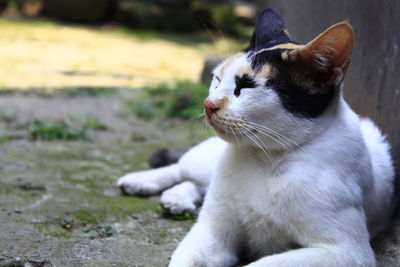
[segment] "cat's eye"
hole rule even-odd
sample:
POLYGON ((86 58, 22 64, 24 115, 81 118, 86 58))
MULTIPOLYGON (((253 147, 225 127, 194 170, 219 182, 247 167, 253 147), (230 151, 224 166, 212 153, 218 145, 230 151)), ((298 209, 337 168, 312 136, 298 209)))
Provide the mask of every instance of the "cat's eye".
POLYGON ((214 76, 218 82, 221 82, 221 79, 217 76, 216 75, 214 76))
POLYGON ((254 79, 247 74, 244 74, 244 75, 240 77, 237 74, 235 77, 235 82, 236 86, 234 91, 234 95, 238 97, 239 97, 242 89, 247 88, 254 88, 256 87, 256 83, 254 79))

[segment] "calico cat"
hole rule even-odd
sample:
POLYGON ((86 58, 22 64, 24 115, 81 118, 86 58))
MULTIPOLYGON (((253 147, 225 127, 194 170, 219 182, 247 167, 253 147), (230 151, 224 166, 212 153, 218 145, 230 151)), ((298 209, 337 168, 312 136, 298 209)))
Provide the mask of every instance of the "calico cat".
POLYGON ((305 46, 290 40, 283 20, 274 10, 266 9, 259 17, 248 49, 227 59, 215 69, 208 97, 204 102, 206 118, 220 138, 214 137, 191 149, 175 164, 155 170, 129 174, 117 182, 129 194, 151 195, 168 188, 161 196, 161 204, 172 213, 194 211, 207 191, 198 220, 172 255, 169 267, 196 266, 225 267, 247 262, 249 266, 375 266, 375 258, 369 241, 387 226, 393 210, 394 172, 389 145, 377 127, 369 120, 358 117, 343 99, 342 84, 354 46, 354 34, 349 22, 341 22, 330 27, 305 46))

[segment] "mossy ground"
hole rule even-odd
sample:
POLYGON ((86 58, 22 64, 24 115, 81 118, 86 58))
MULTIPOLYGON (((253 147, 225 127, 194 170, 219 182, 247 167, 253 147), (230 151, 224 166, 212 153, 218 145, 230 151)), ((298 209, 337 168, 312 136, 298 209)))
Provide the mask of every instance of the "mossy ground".
POLYGON ((1 118, 7 118, 0 121, 2 132, 13 138, 0 142, 0 237, 0 265, 19 258, 23 262, 34 260, 58 266, 164 266, 171 252, 194 220, 177 221, 163 217, 158 197, 142 198, 123 196, 116 185, 116 179, 126 173, 147 168, 147 158, 153 150, 163 147, 184 147, 192 145, 209 135, 199 121, 174 119, 159 119, 143 120, 135 116, 129 109, 127 100, 135 96, 136 92, 126 90, 110 96, 86 96, 77 98, 60 94, 48 96, 16 93, 0 95, 1 118), (60 120, 72 114, 89 114, 101 119, 108 128, 100 130, 92 129, 88 130, 89 140, 68 140, 36 141, 29 138, 29 121, 34 119, 47 120, 60 120))

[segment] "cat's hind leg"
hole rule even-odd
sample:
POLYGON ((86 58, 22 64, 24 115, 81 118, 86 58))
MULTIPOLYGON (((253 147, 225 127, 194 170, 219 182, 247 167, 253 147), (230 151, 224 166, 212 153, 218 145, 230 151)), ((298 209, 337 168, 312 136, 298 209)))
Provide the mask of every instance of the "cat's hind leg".
POLYGON ((181 181, 180 169, 178 164, 173 164, 168 166, 155 169, 130 173, 118 179, 117 184, 121 189, 123 193, 129 195, 148 196, 157 194, 181 181))
POLYGON ((178 215, 182 214, 186 212, 194 214, 197 208, 202 201, 203 197, 203 192, 204 190, 200 188, 200 186, 191 181, 184 181, 163 192, 160 199, 161 205, 167 212, 173 215, 178 215))

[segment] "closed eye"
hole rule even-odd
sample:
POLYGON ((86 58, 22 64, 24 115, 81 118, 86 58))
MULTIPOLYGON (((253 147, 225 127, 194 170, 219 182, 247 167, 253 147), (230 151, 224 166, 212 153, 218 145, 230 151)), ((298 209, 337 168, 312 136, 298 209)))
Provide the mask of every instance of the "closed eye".
POLYGON ((234 91, 234 95, 238 97, 239 97, 242 89, 247 88, 255 88, 257 84, 256 83, 253 78, 248 75, 249 74, 244 74, 244 75, 240 77, 237 74, 235 77, 235 82, 236 86, 234 91))
POLYGON ((214 77, 216 78, 218 82, 221 82, 221 79, 217 76, 214 77))

